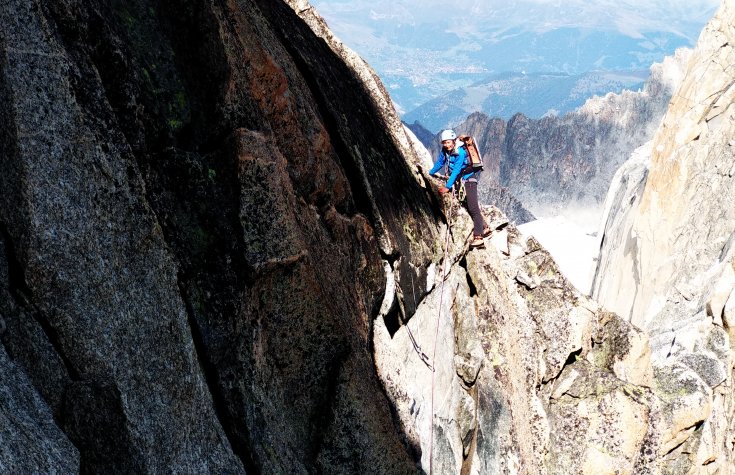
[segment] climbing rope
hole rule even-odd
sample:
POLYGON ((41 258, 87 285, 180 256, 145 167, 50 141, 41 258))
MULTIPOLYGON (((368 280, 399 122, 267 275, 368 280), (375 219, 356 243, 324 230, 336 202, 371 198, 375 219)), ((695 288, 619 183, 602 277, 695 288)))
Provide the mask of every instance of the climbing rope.
MULTIPOLYGON (((406 323, 406 329, 414 349, 414 350, 427 367, 428 367, 433 373, 434 369, 430 361, 428 356, 422 349, 418 343, 409 326, 406 323)), ((415 310, 417 305, 416 295, 413 272, 410 273, 412 286, 413 304, 415 310)))
MULTIPOLYGON (((440 293, 439 308, 435 331, 435 335, 432 358, 433 365, 432 369, 431 388, 431 405, 430 409, 431 415, 431 420, 429 456, 429 475, 433 475, 433 451, 434 429, 434 402, 435 384, 436 362, 436 350, 437 346, 439 325, 441 318, 446 270, 452 214, 452 200, 449 200, 449 212, 447 216, 447 225, 445 233, 443 261, 442 261, 440 293)), ((456 193, 453 188, 452 195, 456 199, 456 193)))

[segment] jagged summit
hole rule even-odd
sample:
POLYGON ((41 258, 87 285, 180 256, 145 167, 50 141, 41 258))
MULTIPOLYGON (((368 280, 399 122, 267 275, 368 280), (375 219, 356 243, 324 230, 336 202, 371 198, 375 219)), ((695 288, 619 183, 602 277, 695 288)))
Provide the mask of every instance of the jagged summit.
POLYGON ((643 85, 647 75, 644 67, 637 71, 590 71, 579 74, 568 74, 561 72, 536 72, 532 73, 508 72, 493 75, 442 95, 408 111, 404 118, 410 122, 419 121, 431 130, 439 130, 462 121, 473 111, 478 111, 507 120, 521 110, 529 117, 536 119, 549 115, 563 115, 578 108, 590 97, 612 91, 619 92, 625 89, 636 90, 643 85))
POLYGON ((650 76, 640 92, 629 91, 592 98, 577 110, 561 116, 547 117, 536 120, 519 113, 507 121, 495 118, 491 120, 481 113, 472 114, 456 128, 463 130, 473 130, 490 160, 493 177, 537 217, 548 217, 566 214, 570 217, 579 211, 593 211, 595 226, 610 182, 615 172, 636 148, 650 139, 664 114, 674 88, 680 81, 690 53, 689 49, 680 49, 676 54, 652 66, 650 76))

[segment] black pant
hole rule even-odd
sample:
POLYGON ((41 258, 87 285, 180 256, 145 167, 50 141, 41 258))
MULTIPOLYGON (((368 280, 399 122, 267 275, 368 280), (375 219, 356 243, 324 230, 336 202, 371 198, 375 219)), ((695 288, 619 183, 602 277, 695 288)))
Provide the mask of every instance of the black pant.
POLYGON ((475 181, 467 181, 464 183, 466 195, 466 207, 473 221, 473 232, 475 236, 482 236, 483 231, 486 226, 478 201, 477 188, 478 183, 475 181))

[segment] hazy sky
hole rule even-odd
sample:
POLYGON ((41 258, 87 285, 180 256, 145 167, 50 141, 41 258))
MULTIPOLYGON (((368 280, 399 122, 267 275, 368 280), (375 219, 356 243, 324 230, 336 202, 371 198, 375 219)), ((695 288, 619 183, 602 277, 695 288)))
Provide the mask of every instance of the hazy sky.
POLYGON ((634 37, 646 32, 659 31, 673 33, 695 41, 704 23, 714 14, 720 0, 656 0, 650 1, 610 0, 459 0, 451 2, 436 0, 311 0, 313 4, 335 30, 353 37, 362 34, 369 34, 372 26, 391 24, 416 25, 424 23, 446 22, 448 30, 462 29, 462 36, 493 41, 492 35, 513 28, 542 32, 550 29, 564 27, 583 27, 598 30, 615 30, 634 37))
POLYGON ((681 46, 694 46, 704 26, 719 6, 719 0, 462 0, 450 2, 443 0, 310 0, 333 31, 344 43, 366 59, 382 77, 399 106, 409 108, 491 73, 538 71, 577 74, 596 69, 609 70, 635 69, 644 70, 681 46), (467 73, 463 78, 451 77, 444 73, 467 73))

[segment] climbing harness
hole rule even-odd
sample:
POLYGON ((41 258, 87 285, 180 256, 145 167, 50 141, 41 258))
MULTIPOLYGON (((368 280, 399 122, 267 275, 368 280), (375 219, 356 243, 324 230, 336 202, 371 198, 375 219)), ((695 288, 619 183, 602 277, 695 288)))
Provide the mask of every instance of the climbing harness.
MULTIPOLYGON (((446 268, 448 256, 448 252, 453 206, 452 200, 449 200, 449 212, 447 216, 447 225, 445 233, 444 246, 444 251, 442 263, 440 293, 439 308, 435 331, 435 335, 432 358, 431 360, 433 364, 432 370, 431 387, 431 406, 430 410, 431 418, 430 422, 431 426, 430 433, 429 462, 429 475, 433 475, 433 451, 434 429, 434 403, 436 362, 436 352, 438 337, 439 324, 441 319, 444 291, 444 285, 446 277, 446 268)), ((453 188, 452 195, 456 198, 456 192, 453 188)))

